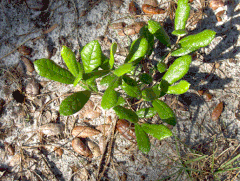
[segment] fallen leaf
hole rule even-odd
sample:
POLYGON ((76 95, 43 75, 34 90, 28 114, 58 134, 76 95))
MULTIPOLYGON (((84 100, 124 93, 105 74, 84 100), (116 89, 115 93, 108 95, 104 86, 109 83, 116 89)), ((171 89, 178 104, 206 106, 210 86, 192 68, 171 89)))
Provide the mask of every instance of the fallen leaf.
POLYGON ((212 120, 214 121, 218 120, 221 115, 221 114, 223 110, 223 102, 220 102, 215 108, 212 113, 212 120))

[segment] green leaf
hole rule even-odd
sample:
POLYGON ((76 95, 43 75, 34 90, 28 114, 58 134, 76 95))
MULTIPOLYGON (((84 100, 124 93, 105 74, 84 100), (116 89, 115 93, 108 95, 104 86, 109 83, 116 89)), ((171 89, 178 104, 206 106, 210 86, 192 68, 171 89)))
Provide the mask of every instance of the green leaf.
POLYGON ((216 34, 216 32, 211 30, 205 30, 195 35, 190 35, 186 37, 185 37, 179 41, 179 42, 182 48, 183 47, 196 47, 201 48, 199 47, 204 47, 211 43, 211 42, 214 38, 216 34))
POLYGON ((76 78, 79 72, 77 63, 76 59, 75 54, 71 49, 65 46, 62 46, 61 53, 61 55, 69 70, 76 78))
POLYGON ((83 66, 83 65, 78 62, 77 63, 79 72, 75 79, 73 84, 74 86, 75 87, 78 83, 81 79, 82 81, 84 71, 83 66))
POLYGON ((157 98, 159 98, 161 94, 161 92, 159 88, 159 84, 157 84, 153 86, 152 89, 156 95, 157 98))
POLYGON ((183 56, 188 54, 200 48, 196 47, 183 47, 181 48, 180 48, 176 50, 171 53, 172 56, 183 56))
MULTIPOLYGON (((114 80, 114 79, 119 78, 114 74, 110 74, 106 76, 101 79, 100 84, 101 85, 105 86, 109 86, 114 80)), ((114 88, 116 88, 123 83, 120 81, 123 79, 120 78, 118 79, 117 80, 113 85, 114 88)))
POLYGON ((152 101, 157 98, 157 96, 153 90, 152 88, 145 88, 142 92, 142 96, 144 100, 148 101, 152 101))
POLYGON ((144 124, 141 125, 144 131, 148 134, 160 140, 164 139, 168 137, 172 136, 172 132, 171 131, 167 126, 160 124, 161 125, 156 125, 144 123, 144 124))
POLYGON ((114 64, 114 54, 116 53, 117 47, 117 43, 114 42, 111 47, 110 52, 110 60, 109 61, 110 69, 112 69, 114 64))
POLYGON ((133 79, 129 77, 125 76, 124 76, 122 80, 122 84, 121 87, 126 93, 127 94, 132 97, 135 97, 139 99, 141 96, 141 92, 138 86, 136 81, 133 79))
POLYGON ((190 66, 191 62, 192 59, 190 55, 185 55, 175 60, 173 64, 170 66, 168 70, 164 75, 162 79, 168 82, 170 85, 181 79, 188 71, 190 66))
POLYGON ((188 91, 189 88, 191 84, 188 82, 184 80, 181 80, 178 84, 171 86, 168 87, 167 95, 168 94, 182 94, 188 91))
POLYGON ((184 29, 180 29, 178 30, 174 30, 172 33, 173 35, 180 36, 180 37, 185 36, 188 32, 184 29))
POLYGON ((81 86, 86 90, 95 91, 93 92, 98 92, 98 90, 96 82, 97 81, 87 82, 85 80, 81 80, 80 86, 81 86))
POLYGON ((143 37, 147 39, 148 43, 148 49, 146 54, 149 56, 150 56, 153 50, 154 44, 154 38, 153 34, 150 33, 148 29, 148 26, 146 25, 144 26, 140 29, 140 37, 143 37))
POLYGON ((132 71, 132 69, 133 71, 135 67, 134 62, 130 62, 132 63, 126 63, 120 66, 115 70, 114 71, 113 73, 119 77, 123 75, 132 71))
POLYGON ((161 62, 160 61, 157 65, 157 68, 160 73, 162 73, 166 71, 167 67, 167 65, 165 63, 161 62))
POLYGON ((120 96, 118 99, 117 105, 123 106, 127 103, 126 102, 124 98, 120 96))
POLYGON ((136 123, 138 122, 138 117, 136 113, 129 109, 127 109, 121 106, 117 106, 113 108, 115 112, 119 118, 120 119, 125 119, 131 122, 136 123))
POLYGON ((62 101, 59 111, 61 115, 68 116, 73 114, 77 112, 83 108, 83 107, 89 99, 91 94, 91 92, 89 91, 80 91, 82 92, 77 92, 72 94, 62 101))
POLYGON ((52 80, 67 84, 73 84, 75 77, 67 70, 59 66, 52 61, 53 60, 47 59, 39 59, 34 62, 34 66, 36 71, 39 75, 49 79, 52 80))
POLYGON ((101 61, 102 62, 100 66, 103 70, 110 70, 109 60, 108 57, 106 57, 102 52, 101 61))
POLYGON ((151 84, 153 80, 153 79, 149 74, 145 73, 144 73, 142 74, 141 74, 139 78, 141 82, 145 83, 146 84, 151 84))
POLYGON ((100 45, 97 40, 93 40, 95 41, 92 41, 86 45, 84 47, 81 52, 81 56, 85 72, 88 73, 92 71, 101 65, 102 61, 102 57, 101 59, 102 53, 100 45))
POLYGON ((171 125, 175 126, 176 124, 176 118, 174 113, 172 109, 165 103, 164 102, 157 99, 153 101, 152 100, 152 104, 155 110, 158 112, 159 116, 162 120, 163 121, 171 125))
POLYGON ((144 154, 148 154, 148 153, 150 150, 150 146, 151 146, 148 135, 147 135, 143 129, 140 125, 136 123, 134 126, 135 126, 135 129, 136 137, 138 145, 138 149, 144 153, 144 154))
POLYGON ((190 13, 190 6, 188 4, 188 0, 178 0, 178 4, 177 9, 175 15, 175 30, 176 30, 174 33, 178 33, 176 34, 184 36, 186 33, 187 32, 184 32, 186 24, 187 21, 190 13), (180 30, 182 31, 177 31, 178 30, 180 30))
POLYGON ((140 109, 135 113, 137 114, 139 118, 150 118, 156 115, 157 113, 157 111, 152 107, 148 108, 144 108, 140 109))
POLYGON ((87 83, 94 81, 94 80, 107 74, 111 71, 109 70, 98 70, 94 71, 90 73, 83 74, 83 79, 86 80, 87 83))
POLYGON ((117 105, 119 96, 120 96, 118 92, 115 91, 113 87, 109 86, 111 87, 108 87, 104 93, 103 97, 102 98, 101 107, 104 109, 109 109, 117 105))
POLYGON ((152 20, 149 20, 148 22, 148 26, 149 32, 155 36, 160 42, 169 47, 171 46, 171 42, 169 37, 165 30, 163 28, 160 24, 160 23, 157 22, 152 20))
POLYGON ((140 38, 138 39, 132 43, 130 51, 127 57, 126 58, 125 63, 136 62, 140 62, 144 57, 148 50, 148 42, 146 38, 140 38))

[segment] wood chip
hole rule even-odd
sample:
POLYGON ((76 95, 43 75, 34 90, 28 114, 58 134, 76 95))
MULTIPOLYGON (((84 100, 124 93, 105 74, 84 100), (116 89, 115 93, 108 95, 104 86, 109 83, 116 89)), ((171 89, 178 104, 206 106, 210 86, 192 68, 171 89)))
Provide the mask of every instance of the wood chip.
POLYGON ((129 4, 129 10, 130 14, 135 15, 137 14, 137 8, 134 2, 135 1, 131 1, 129 4))
POLYGON ((94 142, 90 140, 87 140, 87 144, 89 148, 93 155, 93 157, 99 157, 101 154, 100 148, 99 148, 98 144, 97 144, 94 142))
POLYGON ((10 143, 4 142, 5 152, 6 150, 9 155, 14 155, 15 153, 15 149, 11 146, 13 145, 8 144, 10 143))
POLYGON ((123 22, 119 22, 117 23, 112 23, 111 26, 110 24, 108 28, 111 29, 121 29, 125 27, 126 25, 127 24, 123 22))
POLYGON ((26 93, 30 95, 36 95, 40 94, 40 84, 36 82, 37 81, 33 79, 29 81, 26 86, 26 93))
POLYGON ((59 148, 60 147, 55 147, 54 150, 57 155, 61 157, 63 154, 63 149, 59 148))
POLYGON ((122 30, 119 31, 118 34, 120 36, 133 35, 139 33, 141 28, 147 23, 144 22, 139 22, 129 25, 122 30))
POLYGON ((215 108, 212 113, 212 120, 214 121, 218 120, 221 115, 221 114, 223 110, 223 102, 220 102, 215 108))
POLYGON ((224 2, 221 0, 214 0, 210 1, 209 7, 213 10, 215 10, 219 8, 220 7, 224 6, 224 2))
POLYGON ((99 125, 95 128, 98 130, 102 133, 104 134, 104 132, 106 136, 108 133, 109 133, 111 125, 109 124, 102 124, 104 125, 99 125))
POLYGON ((150 5, 154 7, 158 6, 158 4, 157 0, 145 0, 144 3, 145 4, 146 4, 150 5))
POLYGON ((33 51, 32 48, 28 47, 24 45, 23 45, 18 48, 18 52, 23 55, 30 55, 32 52, 33 51))

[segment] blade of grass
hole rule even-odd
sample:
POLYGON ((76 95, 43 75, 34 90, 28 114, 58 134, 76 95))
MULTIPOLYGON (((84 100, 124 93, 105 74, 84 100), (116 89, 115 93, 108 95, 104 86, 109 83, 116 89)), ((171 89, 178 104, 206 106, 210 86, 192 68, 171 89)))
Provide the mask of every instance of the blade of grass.
POLYGON ((220 166, 220 169, 224 168, 233 162, 240 157, 240 154, 239 154, 232 159, 224 164, 220 166))
POLYGON ((194 159, 189 160, 183 163, 187 164, 191 163, 202 160, 203 159, 207 157, 209 155, 205 155, 194 159))

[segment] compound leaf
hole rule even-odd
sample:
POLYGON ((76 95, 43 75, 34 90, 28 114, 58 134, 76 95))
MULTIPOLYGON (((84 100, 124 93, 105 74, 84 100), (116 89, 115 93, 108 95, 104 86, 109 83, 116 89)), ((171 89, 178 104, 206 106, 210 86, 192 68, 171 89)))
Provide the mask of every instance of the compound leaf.
POLYGON ((83 107, 89 99, 91 94, 91 92, 89 91, 80 91, 82 92, 78 92, 74 93, 63 100, 60 106, 60 111, 59 109, 60 114, 66 116, 71 115, 77 112, 83 108, 83 107))
POLYGON ((92 71, 100 66, 102 62, 102 54, 101 47, 98 41, 97 40, 93 40, 95 41, 92 41, 86 45, 84 47, 81 52, 81 56, 85 72, 88 73, 92 71))
POLYGON ((148 154, 148 153, 150 150, 150 146, 151 146, 148 135, 145 132, 141 126, 137 123, 133 126, 135 126, 135 130, 137 142, 139 150, 143 152, 144 154, 148 154))
POLYGON ((164 102, 157 99, 153 101, 152 100, 152 104, 155 110, 157 111, 159 116, 162 120, 163 121, 171 125, 175 126, 176 124, 176 118, 174 113, 172 109, 165 103, 164 102))
POLYGON ((52 61, 53 60, 47 59, 39 59, 34 62, 34 66, 36 71, 39 75, 49 79, 52 80, 67 84, 73 84, 75 77, 67 70, 59 66, 52 61))
POLYGON ((168 137, 172 136, 172 133, 170 129, 166 126, 161 124, 158 125, 145 123, 141 125, 144 131, 148 134, 160 140, 164 139, 168 137))
POLYGON ((77 63, 76 59, 75 54, 71 49, 65 46, 62 46, 61 53, 61 55, 69 70, 76 78, 79 72, 77 63))

